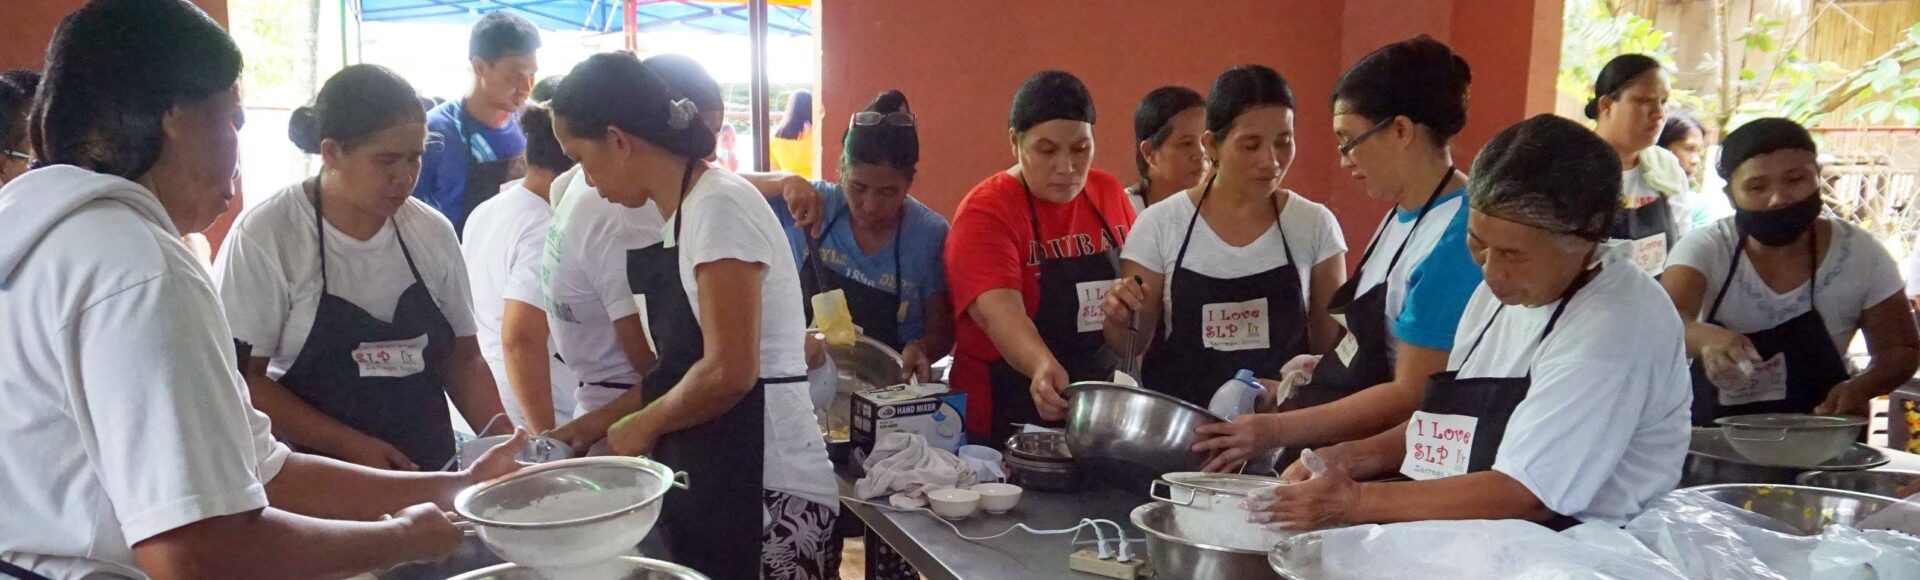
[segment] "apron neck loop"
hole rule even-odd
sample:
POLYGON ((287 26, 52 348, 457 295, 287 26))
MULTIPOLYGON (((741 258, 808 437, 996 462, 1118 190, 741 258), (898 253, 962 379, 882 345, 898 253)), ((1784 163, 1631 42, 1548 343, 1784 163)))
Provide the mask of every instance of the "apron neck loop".
MULTIPOLYGON (((1577 292, 1588 284, 1598 275, 1596 270, 1584 270, 1562 294, 1547 323, 1542 330, 1536 342, 1543 342, 1552 331, 1577 292)), ((1486 333, 1504 310, 1506 304, 1501 304, 1477 335, 1475 340, 1467 352, 1462 358, 1460 368, 1465 368, 1466 364, 1481 343, 1486 333)))

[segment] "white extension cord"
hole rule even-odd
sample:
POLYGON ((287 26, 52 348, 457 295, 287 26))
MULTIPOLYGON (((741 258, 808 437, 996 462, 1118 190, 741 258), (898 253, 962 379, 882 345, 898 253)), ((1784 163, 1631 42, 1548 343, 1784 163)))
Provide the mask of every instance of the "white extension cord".
POLYGON ((924 512, 949 528, 959 537, 968 541, 977 542, 998 538, 1019 530, 1038 535, 1056 535, 1070 533, 1074 534, 1070 540, 1070 546, 1086 545, 1079 538, 1082 530, 1090 526, 1094 529, 1096 548, 1101 559, 1114 559, 1119 562, 1129 562, 1133 560, 1132 542, 1145 542, 1144 538, 1130 539, 1126 537, 1124 527, 1112 520, 1084 518, 1074 527, 1059 529, 1035 529, 1023 523, 1017 523, 1003 531, 991 535, 975 537, 961 532, 954 524, 927 508, 901 508, 887 504, 844 497, 841 500, 870 506, 893 512, 924 512), (1114 547, 1110 545, 1100 524, 1112 526, 1118 536, 1111 541, 1114 547))

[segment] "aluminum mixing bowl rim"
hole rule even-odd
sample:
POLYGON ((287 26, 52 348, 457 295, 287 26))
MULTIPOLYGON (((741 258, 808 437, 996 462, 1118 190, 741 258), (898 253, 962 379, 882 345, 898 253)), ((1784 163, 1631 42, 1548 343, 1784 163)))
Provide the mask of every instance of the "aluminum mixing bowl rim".
POLYGON ((1175 505, 1157 501, 1152 501, 1137 507, 1130 512, 1129 519, 1134 526, 1143 532, 1165 541, 1174 542, 1182 545, 1244 555, 1263 555, 1266 551, 1246 550, 1212 545, 1175 536, 1148 526, 1144 520, 1144 516, 1148 511, 1158 508, 1172 510, 1175 505))
POLYGON ((644 457, 597 456, 562 460, 525 467, 511 474, 466 488, 455 496, 453 508, 462 518, 485 527, 522 530, 563 528, 607 521, 631 514, 656 502, 671 488, 687 489, 687 473, 673 471, 663 464, 644 457), (486 491, 536 474, 575 467, 595 465, 633 468, 657 476, 663 484, 644 499, 624 508, 603 514, 555 522, 521 523, 497 521, 479 516, 472 508, 473 501, 486 491))
POLYGON ((1177 405, 1191 411, 1220 422, 1226 422, 1226 420, 1206 408, 1168 394, 1144 388, 1105 381, 1081 381, 1072 383, 1067 387, 1067 397, 1070 399, 1080 391, 1099 389, 1117 389, 1132 393, 1146 395, 1159 400, 1177 405))
MULTIPOLYGON (((663 572, 691 578, 706 578, 706 576, 693 569, 680 564, 657 559, 629 556, 621 556, 621 560, 628 563, 646 566, 645 570, 663 572)), ((509 562, 485 567, 455 576, 455 579, 474 577, 486 577, 518 569, 533 569, 531 567, 509 562)))
POLYGON ((1722 483, 1689 487, 1684 489, 1701 492, 1713 497, 1709 492, 1723 490, 1768 488, 1774 490, 1783 490, 1812 495, 1827 494, 1860 501, 1878 501, 1886 503, 1889 498, 1869 493, 1809 486, 1786 484, 1744 483, 1722 483))
POLYGON ((1714 419, 1715 424, 1727 428, 1759 430, 1813 431, 1860 428, 1868 424, 1868 419, 1849 416, 1804 414, 1796 413, 1763 413, 1722 417, 1714 419), (1764 420, 1777 418, 1806 420, 1810 418, 1822 421, 1817 424, 1795 425, 1766 425, 1742 424, 1746 421, 1764 420))

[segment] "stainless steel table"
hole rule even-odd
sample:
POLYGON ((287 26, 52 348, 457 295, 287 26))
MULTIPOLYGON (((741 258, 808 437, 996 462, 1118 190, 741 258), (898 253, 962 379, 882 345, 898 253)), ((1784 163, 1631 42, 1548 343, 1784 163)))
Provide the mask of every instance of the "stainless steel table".
MULTIPOLYGON (((1102 577, 1069 570, 1070 534, 1038 535, 1019 530, 991 540, 972 542, 958 537, 954 531, 926 512, 894 512, 863 504, 843 500, 843 518, 849 513, 859 518, 924 576, 937 580, 954 579, 979 580, 1012 579, 1093 579, 1102 577)), ((965 534, 978 537, 998 533, 1020 522, 1036 529, 1063 529, 1088 517, 1114 521, 1126 528, 1128 537, 1137 541, 1145 536, 1127 520, 1131 510, 1149 500, 1145 497, 1109 490, 1091 490, 1070 494, 1028 491, 1024 492, 1018 506, 1009 514, 995 515, 982 512, 964 520, 952 522, 965 534)), ((853 480, 844 472, 839 475, 842 499, 854 497, 853 480)), ((1135 541, 1133 551, 1144 558, 1145 544, 1135 541)), ((1083 541, 1094 539, 1090 528, 1080 535, 1083 541)))

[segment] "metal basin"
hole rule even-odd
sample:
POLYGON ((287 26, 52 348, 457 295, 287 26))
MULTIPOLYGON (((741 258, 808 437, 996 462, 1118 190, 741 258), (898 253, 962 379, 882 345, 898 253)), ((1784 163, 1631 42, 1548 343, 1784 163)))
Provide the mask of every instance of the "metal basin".
MULTIPOLYGON (((821 418, 821 426, 829 442, 837 443, 849 440, 851 398, 857 392, 900 384, 905 378, 904 365, 900 354, 887 345, 869 337, 859 336, 853 344, 845 346, 827 344, 827 354, 832 360, 837 380, 834 393, 821 418)), ((815 331, 809 328, 810 335, 815 331)))
POLYGON ((1905 499, 1899 492, 1906 486, 1920 480, 1920 471, 1890 470, 1865 470, 1837 472, 1816 471, 1800 474, 1796 481, 1798 485, 1863 493, 1894 499, 1905 499))
POLYGON ((1800 474, 1809 471, 1855 471, 1875 468, 1887 464, 1890 460, 1883 452, 1863 444, 1855 444, 1839 456, 1816 466, 1770 466, 1751 462, 1733 448, 1721 428, 1695 428, 1692 433, 1689 452, 1684 464, 1680 487, 1689 487, 1714 484, 1746 483, 1794 484, 1800 474))
POLYGON ((1692 488, 1718 501, 1768 517, 1781 523, 1794 532, 1803 535, 1815 535, 1832 523, 1857 528, 1859 521, 1894 504, 1896 500, 1868 494, 1839 490, 1787 485, 1749 484, 1726 484, 1692 488))
POLYGON ((1070 446, 1064 433, 1050 432, 1029 432, 1016 434, 1009 438, 1006 444, 1007 451, 1013 458, 1040 463, 1070 463, 1074 461, 1070 446))
POLYGON ((1269 567, 1266 551, 1239 550, 1203 544, 1183 538, 1173 524, 1172 504, 1155 501, 1136 507, 1130 514, 1131 523, 1146 534, 1149 562, 1155 569, 1157 578, 1224 579, 1247 580, 1271 579, 1280 577, 1269 567))
POLYGON ((1842 454, 1853 444, 1859 441, 1861 432, 1867 422, 1865 418, 1788 413, 1774 413, 1722 417, 1714 421, 1725 428, 1726 438, 1737 452, 1753 463, 1778 466, 1817 466, 1842 454))
POLYGON ((1322 548, 1320 535, 1297 536, 1276 543, 1267 553, 1267 562, 1272 571, 1285 580, 1313 580, 1324 577, 1327 572, 1321 567, 1322 548))
POLYGON ((1067 420, 1067 442, 1082 471, 1096 481, 1118 486, 1121 490, 1144 494, 1153 481, 1166 472, 1200 471, 1209 457, 1190 448, 1201 439, 1194 428, 1224 420, 1205 409, 1170 395, 1109 382, 1087 381, 1072 384, 1067 391, 1070 404, 1067 420))
POLYGON ((454 507, 458 514, 475 524, 485 545, 507 561, 546 570, 565 570, 607 561, 629 554, 647 536, 659 516, 662 497, 670 487, 685 487, 684 473, 675 473, 660 463, 640 457, 592 457, 566 460, 529 467, 500 479, 467 488, 455 497, 454 507))
MULTIPOLYGON (((706 576, 685 566, 657 560, 635 557, 622 557, 617 563, 607 567, 611 574, 609 580, 707 580, 706 576)), ((452 578, 451 580, 548 580, 534 569, 513 564, 503 564, 478 570, 452 578)))

